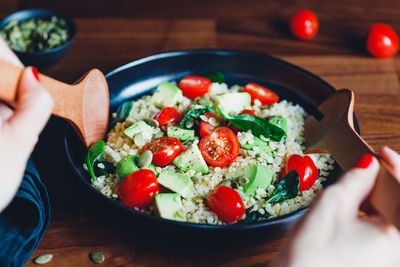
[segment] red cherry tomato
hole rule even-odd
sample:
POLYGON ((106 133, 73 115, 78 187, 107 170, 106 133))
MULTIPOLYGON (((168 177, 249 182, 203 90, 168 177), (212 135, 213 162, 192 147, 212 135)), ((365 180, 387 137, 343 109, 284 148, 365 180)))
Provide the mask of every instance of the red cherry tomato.
POLYGON ((315 182, 318 177, 318 170, 313 161, 310 157, 306 155, 303 157, 297 154, 294 154, 289 157, 284 169, 283 176, 284 176, 294 169, 296 170, 299 176, 300 182, 299 190, 304 191, 309 189, 313 186, 315 182))
POLYGON ((305 40, 310 39, 316 35, 318 30, 319 24, 318 20, 316 16, 312 11, 304 9, 301 9, 292 15, 290 18, 289 26, 291 31, 297 38, 305 40))
POLYGON ((119 186, 117 191, 122 203, 127 206, 132 208, 136 207, 139 208, 143 208, 149 206, 152 202, 153 196, 159 193, 160 189, 155 175, 153 171, 146 169, 142 169, 132 173, 126 177, 122 181, 119 186))
POLYGON ((202 155, 206 162, 215 167, 224 167, 229 164, 233 162, 238 156, 239 152, 239 142, 237 136, 230 129, 225 127, 221 127, 216 130, 209 135, 206 136, 200 141, 199 146, 202 155))
POLYGON ((249 83, 243 88, 243 92, 246 92, 250 94, 251 98, 252 104, 254 104, 254 100, 257 99, 261 102, 262 105, 271 105, 279 101, 279 96, 275 93, 269 89, 260 85, 253 83, 249 83))
POLYGON ((191 99, 198 97, 200 97, 207 93, 208 93, 211 82, 210 80, 204 77, 194 75, 190 75, 185 77, 179 82, 179 87, 182 91, 184 96, 185 96, 191 99))
POLYGON ((373 56, 382 58, 394 56, 398 51, 399 47, 399 39, 397 34, 389 25, 382 23, 374 23, 370 28, 367 39, 367 49, 373 56))
POLYGON ((177 156, 182 152, 183 147, 181 143, 177 138, 173 137, 161 137, 154 140, 147 144, 143 147, 142 152, 149 150, 153 153, 153 157, 152 161, 155 165, 160 166, 164 166, 170 163, 177 156))
POLYGON ((233 223, 242 218, 245 213, 245 206, 239 194, 233 189, 229 187, 225 186, 219 186, 206 198, 206 203, 210 210, 217 214, 218 218, 226 223, 233 223))
MULTIPOLYGON (((201 120, 200 127, 200 136, 203 137, 204 137, 210 134, 215 130, 216 126, 214 126, 208 122, 202 121, 201 120)), ((203 115, 208 118, 208 119, 212 117, 216 118, 221 124, 223 123, 223 119, 211 112, 207 112, 203 115)))
POLYGON ((153 119, 158 121, 160 127, 161 126, 165 125, 169 123, 177 122, 177 123, 181 121, 183 117, 182 116, 177 110, 176 108, 172 107, 164 107, 160 112, 156 113, 153 117, 153 119))
POLYGON ((255 112, 253 110, 245 109, 246 110, 242 110, 239 114, 250 114, 254 116, 256 116, 255 112))

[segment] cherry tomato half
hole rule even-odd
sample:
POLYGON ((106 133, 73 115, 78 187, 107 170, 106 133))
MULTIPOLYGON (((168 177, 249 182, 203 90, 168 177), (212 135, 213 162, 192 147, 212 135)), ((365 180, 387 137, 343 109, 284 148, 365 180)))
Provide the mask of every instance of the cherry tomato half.
POLYGON ((257 99, 261 102, 262 105, 271 105, 279 101, 279 96, 275 93, 269 89, 260 85, 253 83, 249 83, 243 88, 243 92, 246 92, 250 94, 251 98, 252 104, 254 104, 254 100, 257 99))
POLYGON ((242 110, 239 114, 250 114, 254 116, 256 116, 255 112, 254 111, 249 109, 244 109, 246 110, 242 110))
POLYGON ((316 35, 318 30, 319 24, 318 20, 316 16, 312 11, 306 9, 302 9, 294 13, 290 18, 289 25, 290 29, 294 36, 295 36, 300 39, 307 40, 305 39, 310 39, 316 35))
POLYGON ((152 161, 155 165, 160 166, 164 166, 170 163, 177 156, 182 152, 183 147, 181 143, 178 138, 172 137, 162 137, 155 139, 143 147, 142 152, 149 150, 153 153, 153 157, 152 161))
MULTIPOLYGON (((200 127, 200 136, 203 137, 204 137, 210 134, 215 130, 216 126, 214 126, 208 122, 202 121, 201 120, 200 127)), ((213 117, 217 119, 220 123, 222 123, 224 122, 222 118, 211 112, 207 112, 203 115, 209 119, 213 117)))
POLYGON ((367 49, 373 56, 381 58, 390 57, 394 56, 398 52, 399 46, 399 39, 397 33, 389 25, 382 23, 374 23, 370 28, 367 39, 367 49))
POLYGON ((297 154, 294 154, 289 157, 284 169, 283 176, 284 176, 294 169, 296 170, 299 176, 300 182, 299 190, 304 191, 309 189, 313 186, 315 182, 318 177, 318 170, 313 161, 309 156, 305 155, 303 157, 297 154))
POLYGON ((209 135, 206 136, 200 141, 199 146, 202 155, 206 162, 215 167, 224 167, 228 165, 234 161, 238 157, 239 151, 239 142, 237 136, 230 129, 225 127, 221 127, 216 130, 209 135))
POLYGON ((242 218, 245 213, 245 206, 239 194, 233 189, 229 187, 225 186, 219 186, 206 198, 206 203, 210 210, 217 214, 218 218, 226 223, 233 223, 242 218))
POLYGON ((177 123, 181 121, 183 117, 182 116, 177 110, 176 108, 172 107, 164 107, 160 112, 156 113, 153 117, 153 119, 158 121, 160 127, 161 126, 165 125, 169 123, 177 122, 177 123))
POLYGON ((178 85, 179 87, 182 91, 184 96, 185 96, 191 99, 198 97, 200 97, 207 93, 208 93, 210 85, 211 85, 211 81, 207 78, 200 76, 192 75, 190 75, 185 77, 180 81, 178 85))
POLYGON ((153 171, 146 169, 142 169, 132 173, 126 177, 122 181, 119 186, 117 191, 122 203, 127 206, 132 208, 136 207, 139 208, 143 208, 149 206, 152 202, 153 196, 159 193, 160 189, 157 181, 156 176, 153 171))

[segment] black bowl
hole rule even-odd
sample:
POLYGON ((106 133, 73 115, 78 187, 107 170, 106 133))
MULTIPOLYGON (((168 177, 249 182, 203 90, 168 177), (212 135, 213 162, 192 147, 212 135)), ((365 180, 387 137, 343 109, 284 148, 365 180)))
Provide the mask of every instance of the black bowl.
MULTIPOLYGON (((150 92, 162 81, 176 81, 189 74, 202 74, 213 71, 219 71, 223 73, 228 85, 238 84, 243 85, 249 82, 254 82, 271 88, 283 98, 299 104, 306 109, 308 113, 318 116, 317 105, 336 90, 333 87, 318 77, 300 68, 276 58, 264 55, 246 52, 218 50, 194 50, 187 51, 163 53, 140 59, 116 69, 106 75, 110 91, 110 106, 113 111, 122 102, 150 92)), ((94 203, 93 207, 101 207, 100 212, 110 218, 117 218, 117 224, 124 222, 135 225, 137 229, 147 228, 153 225, 153 229, 158 229, 160 233, 174 237, 176 233, 194 235, 203 239, 213 237, 213 242, 219 237, 236 236, 255 238, 257 236, 270 239, 282 236, 296 220, 300 218, 307 209, 302 209, 287 215, 265 221, 250 223, 241 222, 229 225, 211 225, 177 222, 142 213, 124 206, 120 203, 104 196, 91 186, 89 174, 82 167, 87 150, 72 129, 72 127, 68 127, 64 138, 67 159, 79 179, 92 197, 94 203)), ((339 166, 335 164, 335 168, 331 173, 325 185, 333 184, 342 172, 339 166)))
POLYGON ((65 56, 68 52, 74 40, 76 33, 77 29, 75 24, 71 18, 65 15, 55 11, 40 9, 28 9, 19 11, 18 11, 10 15, 3 19, 0 23, 0 30, 4 28, 7 24, 13 21, 23 22, 32 19, 48 19, 53 16, 65 19, 69 32, 69 38, 67 42, 57 47, 53 48, 49 50, 38 52, 22 52, 13 50, 23 64, 27 66, 35 66, 40 70, 44 70, 49 68, 59 62, 61 58, 65 56))

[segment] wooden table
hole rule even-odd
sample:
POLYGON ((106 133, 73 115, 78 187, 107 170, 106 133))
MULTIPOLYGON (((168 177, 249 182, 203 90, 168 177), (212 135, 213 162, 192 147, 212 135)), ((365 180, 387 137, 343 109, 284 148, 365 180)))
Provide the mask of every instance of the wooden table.
MULTIPOLYGON (((400 98, 399 83, 400 61, 398 56, 391 59, 373 59, 365 53, 363 38, 370 24, 377 21, 389 23, 398 31, 400 30, 400 1, 390 1, 339 0, 333 1, 264 1, 256 0, 230 1, 226 0, 204 1, 163 1, 159 0, 137 1, 114 0, 110 1, 89 0, 85 1, 57 1, 1 0, 0 13, 3 17, 17 9, 43 7, 61 11, 73 16, 78 28, 75 45, 69 55, 47 73, 63 81, 72 82, 89 69, 95 67, 105 72, 136 59, 163 51, 202 48, 215 48, 245 50, 275 55, 304 68, 320 76, 337 88, 352 88, 356 93, 355 111, 359 121, 363 137, 377 150, 386 144, 400 152, 400 98), (286 18, 298 8, 309 8, 315 11, 320 20, 320 33, 311 41, 300 41, 291 37, 286 25, 286 18)), ((113 226, 102 222, 83 201, 84 192, 75 188, 77 184, 66 162, 61 144, 65 123, 58 119, 53 118, 43 133, 34 155, 50 193, 52 205, 52 219, 51 224, 38 249, 32 257, 45 253, 51 253, 55 255, 49 266, 88 266, 93 265, 88 258, 88 253, 95 250, 103 252, 106 257, 105 266, 207 266, 212 265, 243 266, 264 265, 273 259, 284 239, 226 248, 210 249, 206 247, 191 249, 189 240, 187 249, 180 250, 173 244, 168 246, 158 244, 156 240, 143 241, 131 236, 127 237, 119 228, 117 220, 113 226)), ((35 265, 28 261, 28 266, 35 265)))

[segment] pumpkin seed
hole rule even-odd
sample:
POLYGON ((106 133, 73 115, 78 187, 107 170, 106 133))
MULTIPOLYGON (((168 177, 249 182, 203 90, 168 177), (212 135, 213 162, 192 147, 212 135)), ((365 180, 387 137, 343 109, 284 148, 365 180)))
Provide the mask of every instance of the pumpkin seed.
POLYGON ((238 179, 238 183, 241 185, 247 184, 249 181, 249 179, 245 177, 239 177, 238 179))
POLYGON ((226 186, 231 187, 231 181, 229 180, 223 180, 217 185, 220 186, 226 186))
POLYGON ((53 257, 53 254, 44 254, 39 256, 34 259, 34 263, 39 264, 45 264, 49 262, 50 262, 53 257))
POLYGON ((153 127, 158 127, 159 125, 158 121, 153 119, 144 119, 145 122, 149 125, 153 127))
POLYGON ((208 117, 207 117, 204 115, 200 115, 200 119, 205 122, 208 122, 209 121, 208 117))
POLYGON ((192 180, 194 184, 196 184, 200 182, 200 178, 196 176, 192 176, 191 179, 192 180))
POLYGON ((212 106, 213 103, 212 102, 210 99, 208 94, 205 94, 204 96, 199 99, 199 104, 203 106, 212 106))
POLYGON ((153 155, 151 151, 147 150, 146 150, 139 156, 137 162, 140 168, 144 168, 148 166, 149 166, 152 161, 153 155))
POLYGON ((139 147, 143 147, 145 144, 145 140, 143 134, 139 133, 135 135, 134 138, 134 143, 139 147))
POLYGON ((99 264, 103 262, 104 262, 105 258, 105 257, 102 253, 98 252, 91 252, 89 255, 90 259, 95 263, 99 264))
POLYGON ((245 201, 247 198, 244 193, 240 190, 236 189, 234 189, 240 196, 243 201, 245 201))
POLYGON ((201 197, 194 197, 193 200, 198 203, 200 203, 204 201, 205 200, 201 197))
POLYGON ((193 127, 194 123, 194 119, 192 118, 188 120, 187 120, 185 124, 185 127, 189 129, 193 127))
POLYGON ((216 127, 220 125, 220 121, 216 118, 215 117, 211 117, 208 121, 212 126, 216 127))

